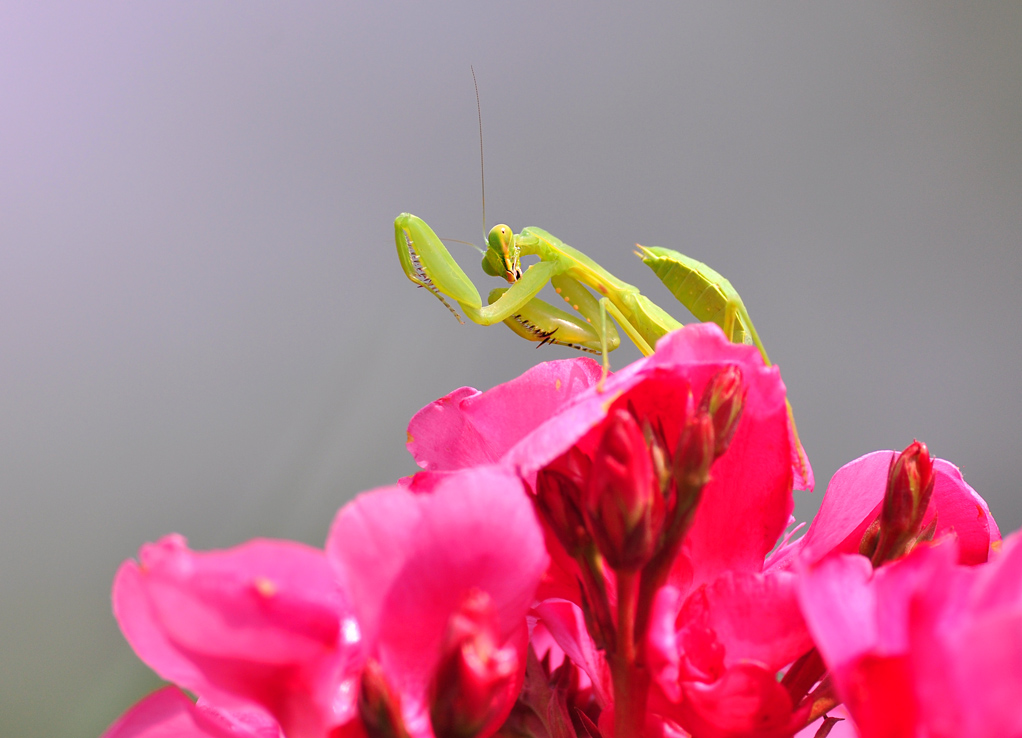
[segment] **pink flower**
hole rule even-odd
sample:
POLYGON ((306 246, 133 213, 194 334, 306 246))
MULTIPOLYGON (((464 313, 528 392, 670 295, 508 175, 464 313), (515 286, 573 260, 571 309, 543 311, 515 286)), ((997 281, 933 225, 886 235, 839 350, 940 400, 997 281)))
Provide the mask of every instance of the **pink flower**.
MULTIPOLYGON (((656 352, 609 376, 602 393, 595 391, 601 371, 597 363, 587 358, 542 363, 513 380, 483 393, 465 386, 423 408, 412 418, 408 428, 408 449, 427 474, 419 474, 413 484, 429 486, 431 476, 478 464, 499 462, 530 475, 557 458, 604 418, 612 399, 659 370, 685 367, 694 385, 699 385, 723 366, 738 364, 749 377, 757 371, 777 375, 776 367, 764 367, 760 353, 753 347, 729 343, 715 323, 691 324, 660 339, 656 352)), ((794 476, 802 489, 813 489, 812 468, 799 456, 791 429, 786 425, 787 445, 794 476)))
MULTIPOLYGON (((656 353, 609 377, 602 393, 595 390, 596 368, 582 359, 522 376, 512 392, 461 390, 423 410, 410 424, 410 448, 427 471, 411 487, 426 490, 451 469, 488 459, 518 472, 534 490, 548 525, 548 545, 560 569, 549 572, 545 597, 556 591, 572 600, 555 611, 546 602, 537 611, 557 643, 589 676, 605 709, 600 728, 609 730, 605 716, 615 711, 592 635, 579 627, 583 598, 572 588, 580 575, 574 560, 592 535, 610 568, 648 579, 653 588, 638 585, 637 633, 651 629, 647 666, 654 683, 653 710, 705 735, 751 735, 766 728, 778 735, 792 732, 804 720, 774 674, 812 646, 797 605, 793 574, 763 574, 763 562, 787 523, 792 507, 793 469, 798 460, 790 428, 784 387, 776 367, 765 367, 756 349, 730 343, 714 325, 695 325, 663 338, 656 353), (697 495, 677 547, 662 548, 663 504, 680 505, 663 480, 672 477, 682 489, 691 475, 697 495), (669 582, 652 613, 642 601, 651 601, 662 580, 650 567, 662 569, 665 563, 648 559, 656 551, 668 553, 669 582), (546 397, 547 407, 531 412, 542 420, 531 431, 514 419, 517 407, 546 397), (479 428, 504 418, 516 429, 490 444, 479 428), (565 390, 570 367, 593 367, 568 398, 550 392, 565 390), (694 405, 714 382, 710 406, 694 414, 694 405), (573 619, 564 608, 576 608, 573 619)), ((607 609, 594 616, 600 645, 614 640, 612 617, 607 609)), ((589 606, 600 591, 614 591, 614 577, 607 573, 607 583, 587 585, 589 606)), ((639 663, 618 671, 638 675, 647 668, 639 663)))
POLYGON ((351 600, 363 629, 366 651, 374 670, 372 695, 387 721, 398 715, 412 737, 469 735, 485 738, 498 728, 511 709, 523 681, 527 640, 526 615, 548 561, 540 527, 520 479, 498 468, 478 467, 447 476, 428 494, 416 494, 401 487, 386 488, 362 495, 339 511, 327 541, 327 554, 351 600))
MULTIPOLYGON (((770 559, 769 568, 791 568, 797 559, 806 565, 816 562, 831 553, 857 553, 864 533, 880 514, 892 462, 899 455, 894 451, 877 451, 850 462, 837 471, 829 484, 820 509, 804 536, 777 551, 770 559)), ((929 503, 921 522, 922 529, 934 523, 936 538, 952 532, 959 538, 960 563, 977 564, 987 560, 990 549, 1001 538, 1000 533, 986 503, 964 480, 959 469, 949 462, 939 458, 933 460, 934 487, 929 503)))
POLYGON ((104 733, 102 738, 280 738, 281 734, 277 722, 260 712, 220 710, 202 702, 195 704, 176 687, 165 687, 142 700, 127 712, 104 733))
POLYGON ((809 706, 798 709, 796 702, 776 677, 777 672, 813 647, 798 607, 795 576, 785 573, 758 573, 731 571, 698 588, 684 590, 670 585, 660 591, 654 611, 649 642, 649 663, 659 695, 656 708, 695 735, 710 737, 755 736, 787 736, 805 724, 809 706))
POLYGON ((354 679, 361 666, 358 628, 345 594, 341 591, 322 551, 288 541, 255 540, 229 550, 200 553, 189 550, 182 537, 173 535, 142 548, 138 562, 126 561, 116 575, 113 593, 114 613, 125 636, 139 657, 164 678, 195 693, 220 709, 261 709, 276 720, 289 738, 320 737, 354 717, 354 679))
POLYGON ((856 555, 833 555, 807 568, 800 581, 800 599, 809 627, 832 675, 836 688, 864 737, 895 736, 967 736, 981 738, 1022 734, 1022 715, 1018 702, 1022 689, 1022 538, 1017 534, 1007 540, 1000 555, 983 565, 963 566, 957 541, 951 538, 935 546, 921 546, 906 557, 873 571, 867 558, 856 555))

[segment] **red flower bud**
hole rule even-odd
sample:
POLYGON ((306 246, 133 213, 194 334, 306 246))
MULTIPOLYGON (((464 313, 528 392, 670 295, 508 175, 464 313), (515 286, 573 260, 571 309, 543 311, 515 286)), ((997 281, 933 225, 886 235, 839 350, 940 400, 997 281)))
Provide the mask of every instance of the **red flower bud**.
POLYGON ((664 505, 660 487, 642 429, 628 411, 618 407, 606 417, 591 469, 586 499, 586 512, 590 530, 600 551, 611 567, 628 569, 640 566, 652 555, 663 523, 664 505))
POLYGON ((701 497, 703 488, 710 478, 709 471, 716 457, 715 450, 715 437, 713 419, 706 413, 698 412, 689 418, 682 430, 673 460, 675 484, 674 506, 671 512, 671 522, 670 531, 666 545, 672 547, 677 546, 687 530, 701 497))
POLYGON ((380 664, 371 658, 366 664, 362 672, 357 706, 360 718, 370 738, 408 738, 401 714, 399 694, 393 691, 387 682, 380 664))
POLYGON ((709 471, 716 457, 715 426, 713 418, 707 413, 700 412, 692 416, 682 431, 674 457, 674 468, 675 478, 679 487, 679 494, 683 494, 682 489, 701 489, 709 480, 709 471))
POLYGON ((714 452, 716 456, 722 455, 728 448, 736 430, 744 407, 746 389, 743 382, 741 370, 736 366, 730 366, 721 370, 711 379, 706 388, 699 409, 709 414, 713 421, 715 444, 714 452))
POLYGON ((519 666, 518 652, 513 645, 500 646, 497 612, 490 596, 481 590, 472 590, 465 597, 459 610, 451 616, 442 648, 442 654, 430 691, 430 718, 435 735, 444 738, 471 738, 487 727, 492 720, 500 716, 516 697, 511 692, 519 666))
POLYGON ((888 482, 880 517, 880 538, 873 559, 875 565, 897 558, 905 554, 918 533, 932 493, 935 479, 932 460, 925 444, 915 440, 893 462, 889 471, 888 482))
POLYGON ((585 487, 589 475, 590 461, 577 447, 572 447, 568 452, 537 473, 534 502, 541 517, 550 527, 570 555, 575 556, 587 546, 590 540, 582 512, 582 491, 585 487))

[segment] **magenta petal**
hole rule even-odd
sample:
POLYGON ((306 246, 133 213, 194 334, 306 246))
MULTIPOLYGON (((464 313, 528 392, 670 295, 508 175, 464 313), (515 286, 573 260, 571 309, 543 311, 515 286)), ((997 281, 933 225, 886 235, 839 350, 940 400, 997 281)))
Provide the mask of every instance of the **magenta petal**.
POLYGON ((272 719, 255 713, 232 713, 216 709, 206 705, 196 705, 181 691, 171 686, 157 691, 140 701, 119 719, 104 733, 102 738, 280 738, 280 729, 272 719))
POLYGON ((590 678, 598 704, 604 709, 611 704, 612 686, 609 669, 603 654, 595 645, 586 628, 584 616, 580 608, 573 603, 562 599, 549 599, 537 605, 533 610, 550 635, 568 658, 590 678))
POLYGON ((680 665, 678 636, 675 620, 683 602, 681 592, 675 587, 668 585, 659 589, 654 599, 647 639, 646 657, 653 685, 659 689, 667 703, 675 704, 681 701, 680 680, 680 665))
POLYGON ((191 552, 180 536, 169 536, 142 549, 140 565, 127 561, 118 572, 113 590, 114 612, 124 634, 138 655, 161 676, 227 707, 259 705, 275 716, 290 736, 318 735, 350 718, 352 702, 337 699, 345 682, 353 678, 359 666, 358 630, 322 552, 293 542, 257 540, 226 551, 191 552))
POLYGON ((990 512, 987 503, 965 482, 959 469, 945 459, 934 459, 934 488, 930 504, 923 522, 924 528, 936 516, 937 524, 935 535, 939 537, 952 530, 959 539, 960 563, 970 565, 985 562, 989 555, 991 544, 1001 538, 999 529, 990 512))
POLYGON ((711 482, 704 488, 703 497, 682 550, 691 562, 695 585, 715 580, 723 571, 733 570, 755 572, 762 571, 764 557, 773 547, 786 526, 793 507, 792 481, 784 387, 776 368, 763 367, 761 363, 741 369, 748 386, 745 409, 730 447, 711 469, 711 482))
POLYGON ((1006 540, 1002 553, 987 564, 975 567, 943 567, 921 588, 908 615, 912 649, 915 688, 921 707, 920 712, 933 735, 951 734, 982 738, 1022 734, 1022 712, 1018 708, 1022 685, 1022 536, 1015 534, 1006 540))
POLYGON ((814 563, 830 553, 857 553, 862 535, 878 514, 885 493, 888 473, 896 451, 877 451, 861 457, 841 467, 834 475, 829 484, 819 511, 805 535, 801 540, 801 560, 806 563, 814 563))
POLYGON ((806 570, 799 581, 799 596, 806 622, 817 646, 826 663, 833 669, 850 662, 877 647, 880 639, 876 617, 876 597, 871 585, 873 569, 868 559, 857 554, 831 557, 806 570))
MULTIPOLYGON (((898 454, 894 451, 877 451, 854 460, 839 469, 831 480, 820 509, 803 538, 791 545, 783 556, 774 557, 770 565, 785 568, 790 567, 797 556, 804 563, 813 563, 832 553, 855 553, 867 528, 876 518, 883 501, 891 462, 898 454)), ((960 539, 961 564, 977 564, 986 560, 992 543, 1000 539, 1000 533, 985 501, 966 483, 957 467, 944 459, 934 459, 934 491, 922 526, 928 525, 936 516, 937 524, 935 534, 937 538, 952 532, 960 539)))
POLYGON ((327 554, 343 582, 349 587, 370 655, 378 659, 398 688, 421 692, 434 669, 449 616, 458 609, 465 595, 475 588, 489 594, 496 608, 501 633, 506 639, 524 626, 526 613, 548 562, 542 532, 521 482, 515 476, 496 468, 478 467, 450 475, 429 494, 416 494, 397 486, 360 495, 338 513, 327 541, 327 554))
POLYGON ((497 462, 511 446, 582 392, 595 385, 601 374, 601 367, 588 357, 566 360, 546 362, 533 367, 517 378, 484 392, 468 387, 461 388, 425 407, 413 416, 408 427, 408 448, 421 468, 433 471, 449 470, 497 462))
POLYGON ((710 625, 725 648, 725 666, 732 666, 744 661, 754 662, 774 670, 780 669, 811 648, 813 644, 799 608, 796 577, 791 573, 749 574, 729 572, 707 587, 706 592, 710 610, 710 625))
POLYGON ((839 694, 851 715, 862 738, 907 738, 918 735, 917 726, 918 707, 912 692, 911 668, 906 655, 879 655, 869 654, 832 672, 839 694))
POLYGON ((790 696, 777 680, 774 672, 752 664, 739 664, 727 670, 721 678, 711 684, 687 682, 682 685, 685 698, 678 711, 682 723, 689 732, 702 738, 737 738, 742 735, 751 738, 782 738, 792 735, 804 722, 809 710, 808 704, 798 713, 794 712, 790 696))

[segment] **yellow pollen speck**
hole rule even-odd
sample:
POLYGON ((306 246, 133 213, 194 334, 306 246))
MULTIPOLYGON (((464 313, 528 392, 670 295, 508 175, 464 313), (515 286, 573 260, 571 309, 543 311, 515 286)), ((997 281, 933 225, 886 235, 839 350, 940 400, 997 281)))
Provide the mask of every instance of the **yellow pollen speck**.
POLYGON ((1000 551, 1002 547, 1002 540, 997 540, 990 543, 990 547, 991 551, 996 552, 1000 551))
POLYGON ((270 580, 264 577, 256 577, 254 584, 257 592, 264 597, 270 598, 277 593, 277 586, 270 580))
POLYGON ((406 432, 406 444, 410 444, 414 442, 414 438, 410 432, 406 432))
POLYGON ((560 390, 562 385, 562 381, 558 378, 555 382, 555 390, 560 390))

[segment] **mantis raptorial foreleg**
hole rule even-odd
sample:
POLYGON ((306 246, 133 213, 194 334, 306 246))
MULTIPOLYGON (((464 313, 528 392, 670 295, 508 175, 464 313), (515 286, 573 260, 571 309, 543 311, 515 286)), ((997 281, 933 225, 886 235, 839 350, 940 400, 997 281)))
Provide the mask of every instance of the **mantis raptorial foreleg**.
MULTIPOLYGON (((519 335, 541 343, 561 343, 585 350, 611 351, 618 347, 620 339, 613 325, 604 319, 605 335, 592 329, 593 321, 607 312, 581 282, 606 294, 609 285, 620 293, 623 287, 636 292, 634 288, 616 280, 585 257, 544 232, 516 235, 506 226, 497 226, 491 230, 488 249, 483 261, 484 271, 492 275, 502 275, 512 286, 490 292, 488 306, 482 306, 478 292, 435 234, 421 219, 409 214, 403 214, 395 220, 395 235, 399 256, 406 275, 413 282, 428 289, 461 319, 446 298, 455 301, 468 319, 485 326, 504 321, 519 335), (537 295, 548 283, 583 318, 584 322, 540 300, 537 295), (523 272, 520 266, 520 256, 537 255, 541 259, 523 272)), ((611 312, 624 326, 628 320, 613 306, 611 312)))

